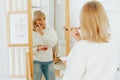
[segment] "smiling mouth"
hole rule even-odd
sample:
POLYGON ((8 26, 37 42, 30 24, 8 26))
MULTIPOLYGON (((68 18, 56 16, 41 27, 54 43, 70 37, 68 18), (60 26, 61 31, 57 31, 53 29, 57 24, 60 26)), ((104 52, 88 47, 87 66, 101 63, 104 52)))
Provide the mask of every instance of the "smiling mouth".
POLYGON ((41 26, 45 24, 40 24, 40 26, 41 26))

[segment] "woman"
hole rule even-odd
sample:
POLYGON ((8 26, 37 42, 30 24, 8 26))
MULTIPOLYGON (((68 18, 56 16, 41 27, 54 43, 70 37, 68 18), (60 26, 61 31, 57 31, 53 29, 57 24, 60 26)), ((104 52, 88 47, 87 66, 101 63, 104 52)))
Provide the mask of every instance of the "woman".
POLYGON ((66 70, 64 75, 63 80, 116 80, 115 77, 117 70, 119 62, 119 54, 120 52, 117 46, 115 45, 118 45, 117 42, 114 42, 109 32, 109 22, 107 16, 103 7, 101 3, 97 1, 92 1, 85 3, 82 9, 80 16, 81 31, 79 34, 76 28, 71 28, 71 31, 73 35, 76 39, 78 41, 71 50, 68 58, 67 63, 66 70))
POLYGON ((44 13, 42 11, 38 10, 34 12, 33 19, 33 54, 34 52, 33 57, 34 63, 33 61, 34 67, 34 80, 42 80, 42 73, 44 74, 45 80, 55 80, 54 68, 53 61, 53 54, 52 49, 55 45, 56 44, 58 39, 57 36, 57 35, 54 29, 50 27, 46 27, 46 17, 44 13))

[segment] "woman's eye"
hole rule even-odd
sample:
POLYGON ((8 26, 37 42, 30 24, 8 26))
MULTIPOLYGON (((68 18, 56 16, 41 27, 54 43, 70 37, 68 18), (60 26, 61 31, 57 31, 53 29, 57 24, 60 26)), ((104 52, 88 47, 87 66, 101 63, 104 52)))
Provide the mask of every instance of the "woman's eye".
POLYGON ((45 18, 42 19, 45 20, 45 18))
POLYGON ((37 19, 40 21, 41 21, 41 19, 37 19))

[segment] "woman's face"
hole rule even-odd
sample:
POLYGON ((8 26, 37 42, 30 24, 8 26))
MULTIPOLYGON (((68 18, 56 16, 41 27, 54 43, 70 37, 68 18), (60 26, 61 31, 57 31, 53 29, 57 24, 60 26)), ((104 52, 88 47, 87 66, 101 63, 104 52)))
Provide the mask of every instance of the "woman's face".
POLYGON ((35 24, 36 22, 35 26, 42 29, 43 31, 45 29, 46 25, 46 20, 45 16, 41 16, 36 20, 35 24))

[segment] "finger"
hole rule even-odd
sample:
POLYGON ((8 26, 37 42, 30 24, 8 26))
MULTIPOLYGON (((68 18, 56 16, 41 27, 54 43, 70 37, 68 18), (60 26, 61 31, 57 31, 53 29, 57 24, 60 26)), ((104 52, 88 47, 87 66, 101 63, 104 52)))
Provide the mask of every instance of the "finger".
POLYGON ((37 25, 42 26, 40 24, 37 25))
POLYGON ((73 27, 68 28, 70 29, 71 32, 73 29, 73 27))
POLYGON ((37 26, 36 28, 37 32, 39 28, 37 26))

